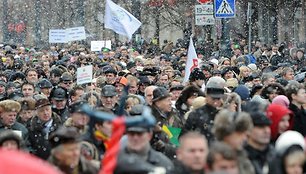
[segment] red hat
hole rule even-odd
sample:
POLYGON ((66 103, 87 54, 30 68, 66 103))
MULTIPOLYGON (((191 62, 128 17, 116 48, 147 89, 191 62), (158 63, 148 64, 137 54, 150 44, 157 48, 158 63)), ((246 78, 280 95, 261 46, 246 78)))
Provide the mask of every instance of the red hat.
POLYGON ((293 122, 293 114, 291 110, 290 110, 286 107, 281 105, 275 104, 270 104, 266 110, 267 116, 272 122, 271 126, 270 124, 271 132, 271 138, 272 140, 276 140, 278 138, 279 134, 278 129, 279 123, 285 115, 289 114, 290 117, 288 130, 292 128, 293 122))

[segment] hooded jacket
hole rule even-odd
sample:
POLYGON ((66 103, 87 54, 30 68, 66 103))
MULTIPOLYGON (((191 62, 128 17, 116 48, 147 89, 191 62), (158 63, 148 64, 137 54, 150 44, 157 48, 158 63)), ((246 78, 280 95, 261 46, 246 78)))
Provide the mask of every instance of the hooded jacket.
POLYGON ((275 142, 279 135, 278 128, 279 130, 279 124, 282 119, 285 115, 289 114, 290 117, 288 130, 292 128, 293 122, 293 115, 291 111, 287 108, 281 105, 274 104, 270 104, 272 105, 269 105, 266 111, 267 115, 272 122, 271 126, 270 124, 271 132, 271 140, 275 142))

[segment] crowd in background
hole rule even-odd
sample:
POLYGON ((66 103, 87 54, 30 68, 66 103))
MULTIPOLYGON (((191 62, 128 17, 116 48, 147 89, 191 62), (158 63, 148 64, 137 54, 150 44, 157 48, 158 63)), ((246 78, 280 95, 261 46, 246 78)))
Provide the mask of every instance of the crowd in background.
POLYGON ((145 109, 149 107, 157 123, 153 128, 143 125, 128 126, 122 140, 115 173, 148 173, 153 171, 157 173, 190 174, 214 173, 245 174, 300 174, 304 173, 306 122, 306 99, 305 84, 306 62, 304 48, 290 48, 284 44, 267 45, 257 41, 252 44, 250 53, 245 39, 238 39, 229 44, 230 56, 222 56, 220 48, 209 43, 204 45, 196 45, 200 65, 192 69, 188 82, 183 82, 188 54, 187 44, 180 40, 176 43, 165 41, 161 48, 153 44, 142 44, 134 47, 124 43, 114 43, 112 49, 103 48, 98 52, 91 52, 88 46, 74 43, 58 46, 52 46, 48 49, 38 49, 12 45, 3 45, 0 50, 0 144, 3 148, 23 150, 51 163, 64 173, 97 173, 103 166, 99 165, 109 147, 109 140, 112 134, 112 123, 108 121, 96 121, 93 125, 89 125, 90 118, 80 109, 87 104, 94 110, 118 115, 121 106, 120 99, 124 95, 124 88, 128 86, 128 94, 124 103, 124 117, 142 116, 145 109), (92 65, 93 69, 93 82, 80 85, 77 84, 77 68, 92 65), (173 143, 170 128, 180 129, 179 143, 173 143))

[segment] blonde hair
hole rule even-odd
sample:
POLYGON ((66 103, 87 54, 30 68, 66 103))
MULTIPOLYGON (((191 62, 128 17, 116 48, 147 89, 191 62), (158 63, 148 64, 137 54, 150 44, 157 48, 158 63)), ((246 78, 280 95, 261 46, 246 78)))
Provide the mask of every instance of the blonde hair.
POLYGON ((239 69, 240 73, 239 74, 239 78, 240 80, 244 77, 242 77, 242 72, 248 70, 250 72, 251 72, 250 68, 246 66, 241 66, 239 69))

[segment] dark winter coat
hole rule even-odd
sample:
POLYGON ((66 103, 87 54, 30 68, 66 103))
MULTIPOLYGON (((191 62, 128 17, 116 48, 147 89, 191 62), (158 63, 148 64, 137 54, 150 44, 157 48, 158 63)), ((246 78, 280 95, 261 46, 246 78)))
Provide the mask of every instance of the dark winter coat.
POLYGON ((236 151, 238 158, 237 160, 238 162, 239 173, 242 174, 255 174, 255 170, 250 160, 249 159, 245 150, 238 150, 240 151, 236 151))
MULTIPOLYGON (((151 141, 151 142, 153 149, 154 149, 163 153, 168 157, 171 159, 173 159, 175 155, 175 145, 171 144, 169 138, 166 133, 161 130, 157 131, 158 130, 154 130, 153 133, 153 137, 151 141)), ((174 110, 170 113, 166 115, 162 113, 159 109, 154 106, 152 106, 152 113, 155 118, 156 118, 157 124, 158 127, 162 128, 163 125, 172 127, 181 128, 183 127, 183 123, 174 110)))
MULTIPOLYGON (((162 167, 166 169, 166 173, 169 174, 173 171, 174 167, 173 164, 170 159, 169 159, 164 155, 162 153, 158 152, 151 148, 150 148, 149 152, 148 152, 146 160, 141 160, 148 163, 154 166, 155 167, 162 167)), ((124 148, 119 152, 118 159, 126 159, 127 159, 127 156, 138 156, 138 155, 134 153, 130 153, 127 149, 128 148, 124 148)), ((134 165, 131 164, 131 165, 125 167, 131 167, 131 168, 135 166, 136 167, 140 165, 137 163, 134 165)), ((116 168, 118 169, 120 166, 120 160, 119 160, 118 164, 116 168)), ((126 165, 126 162, 123 162, 122 165, 126 165)), ((143 158, 139 156, 139 158, 143 159, 143 158)), ((132 172, 135 173, 139 173, 137 172, 132 172)))
POLYGON ((177 100, 175 104, 176 109, 178 110, 178 114, 179 118, 183 120, 184 124, 185 123, 184 116, 189 110, 190 108, 191 107, 187 105, 187 100, 192 96, 204 96, 204 94, 201 90, 201 89, 193 85, 191 85, 186 87, 185 87, 181 93, 180 97, 177 100))
MULTIPOLYGON (((81 156, 80 159, 78 167, 78 174, 98 174, 99 170, 99 167, 91 161, 88 160, 81 156)), ((58 160, 56 160, 52 155, 48 160, 49 162, 55 166, 60 170, 66 174, 72 174, 73 172, 71 168, 68 168, 64 169, 58 166, 58 160)))
POLYGON ((213 134, 212 133, 212 128, 214 124, 215 115, 218 113, 218 110, 212 106, 211 106, 207 104, 189 113, 189 116, 187 120, 185 126, 183 130, 183 133, 185 133, 189 131, 198 131, 203 134, 207 138, 208 142, 212 142, 215 138, 213 134))
POLYGON ((47 159, 49 157, 51 149, 48 139, 48 138, 52 132, 53 132, 59 128, 62 124, 61 118, 55 113, 53 111, 52 115, 52 119, 53 121, 51 126, 49 130, 49 132, 44 132, 43 129, 45 126, 39 119, 37 116, 34 116, 31 121, 31 126, 29 136, 29 140, 32 146, 32 153, 39 157, 43 159, 47 159))
MULTIPOLYGON (((173 172, 172 170, 172 174, 193 174, 190 168, 189 168, 179 161, 175 160, 174 163, 174 167, 175 165, 173 172)), ((204 170, 204 166, 203 168, 203 171, 200 173, 197 174, 205 174, 204 170)))
POLYGON ((304 109, 302 108, 300 109, 295 105, 291 103, 289 106, 289 109, 293 112, 294 116, 293 129, 294 130, 300 133, 304 136, 306 136, 306 113, 304 109))
POLYGON ((256 174, 267 174, 267 172, 270 172, 271 166, 276 155, 274 147, 270 145, 264 150, 262 151, 260 151, 247 144, 245 147, 245 149, 252 164, 255 170, 256 174))
POLYGON ((12 126, 8 127, 4 126, 0 121, 0 132, 7 130, 21 131, 22 136, 22 140, 24 141, 25 146, 30 147, 30 143, 28 137, 29 139, 29 133, 27 128, 23 125, 21 123, 15 122, 12 126))
POLYGON ((69 113, 70 115, 68 108, 68 107, 63 108, 65 109, 60 109, 52 108, 52 112, 54 112, 58 115, 59 115, 63 123, 69 118, 69 113))

